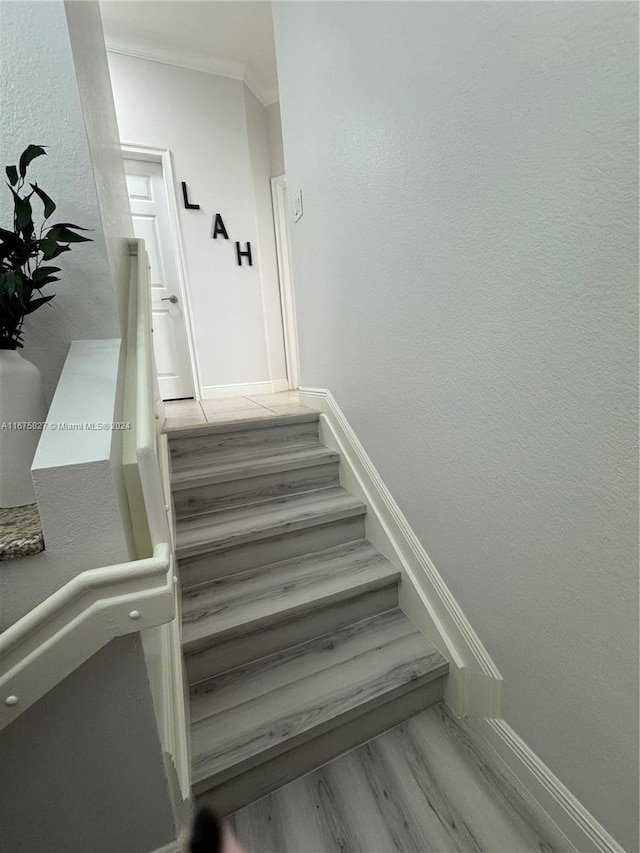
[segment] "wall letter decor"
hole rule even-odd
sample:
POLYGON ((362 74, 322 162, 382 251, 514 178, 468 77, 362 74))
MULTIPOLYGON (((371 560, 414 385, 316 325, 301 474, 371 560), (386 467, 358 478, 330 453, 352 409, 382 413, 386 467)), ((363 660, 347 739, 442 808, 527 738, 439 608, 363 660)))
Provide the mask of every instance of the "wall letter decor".
POLYGON ((213 239, 217 239, 218 235, 221 234, 228 241, 229 237, 223 221, 221 215, 218 213, 216 213, 214 224, 213 235, 212 234, 213 239))
POLYGON ((235 243, 237 260, 238 265, 242 266, 242 258, 247 256, 248 260, 248 267, 253 265, 252 261, 251 246, 250 242, 245 243, 247 247, 245 251, 241 251, 240 244, 237 240, 235 243))
MULTIPOLYGON (((238 266, 244 266, 243 259, 247 260, 247 266, 252 267, 253 265, 251 243, 247 241, 243 250, 239 241, 235 241, 236 258, 238 266)), ((221 214, 216 212, 213 225, 212 239, 217 240, 219 236, 225 240, 229 240, 229 235, 221 214)), ((185 209, 200 210, 200 205, 191 203, 189 199, 186 182, 181 182, 182 191, 185 209)))
POLYGON ((185 209, 200 210, 200 204, 193 204, 189 202, 187 187, 185 182, 181 182, 182 189, 185 209))

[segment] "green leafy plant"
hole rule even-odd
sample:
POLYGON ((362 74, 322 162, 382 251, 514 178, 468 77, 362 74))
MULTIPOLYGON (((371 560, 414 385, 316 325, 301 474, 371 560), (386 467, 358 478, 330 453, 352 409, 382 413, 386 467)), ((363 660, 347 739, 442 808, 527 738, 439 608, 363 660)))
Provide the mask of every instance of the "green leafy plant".
POLYGON ((91 239, 76 232, 88 230, 69 223, 47 224, 56 209, 56 203, 34 182, 27 185, 26 175, 28 167, 32 160, 47 153, 43 146, 29 145, 21 155, 18 165, 6 166, 7 186, 12 194, 14 211, 12 230, 0 228, 0 348, 13 350, 23 347, 23 323, 25 317, 53 299, 55 294, 43 294, 42 289, 58 280, 59 267, 46 263, 71 249, 70 243, 90 241, 91 239), (32 203, 35 199, 43 205, 42 218, 38 228, 34 223, 32 203))

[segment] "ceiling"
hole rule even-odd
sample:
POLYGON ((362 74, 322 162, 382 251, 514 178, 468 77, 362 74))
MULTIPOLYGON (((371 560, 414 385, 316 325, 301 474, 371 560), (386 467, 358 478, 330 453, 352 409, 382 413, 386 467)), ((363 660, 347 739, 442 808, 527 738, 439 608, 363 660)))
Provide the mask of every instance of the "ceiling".
POLYGON ((265 106, 278 100, 276 63, 271 8, 269 0, 103 0, 100 4, 106 43, 111 49, 244 80, 265 106))

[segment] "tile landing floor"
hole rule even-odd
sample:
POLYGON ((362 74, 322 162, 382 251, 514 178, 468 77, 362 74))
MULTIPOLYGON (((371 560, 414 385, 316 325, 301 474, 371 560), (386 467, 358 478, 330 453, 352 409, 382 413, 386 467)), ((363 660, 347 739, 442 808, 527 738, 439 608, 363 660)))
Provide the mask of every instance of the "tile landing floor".
POLYGON ((182 429, 209 423, 214 424, 232 421, 251 420, 257 418, 269 418, 279 415, 302 414, 313 410, 300 404, 298 391, 286 391, 273 394, 221 398, 201 401, 189 400, 168 401, 164 403, 166 418, 163 431, 168 432, 177 429, 182 429))

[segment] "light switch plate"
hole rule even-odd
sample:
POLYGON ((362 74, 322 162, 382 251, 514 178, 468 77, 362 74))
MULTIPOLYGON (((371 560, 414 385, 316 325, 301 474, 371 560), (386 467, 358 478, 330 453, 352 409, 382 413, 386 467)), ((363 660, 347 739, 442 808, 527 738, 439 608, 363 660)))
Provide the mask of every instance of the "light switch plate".
POLYGON ((302 191, 300 189, 295 195, 293 201, 293 214, 295 222, 299 221, 303 215, 302 191))

